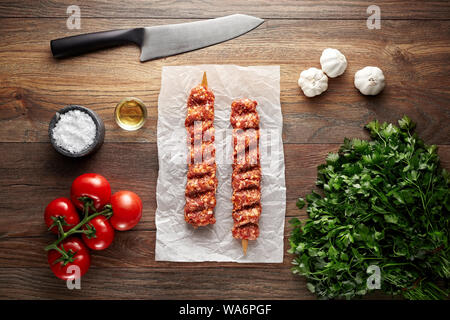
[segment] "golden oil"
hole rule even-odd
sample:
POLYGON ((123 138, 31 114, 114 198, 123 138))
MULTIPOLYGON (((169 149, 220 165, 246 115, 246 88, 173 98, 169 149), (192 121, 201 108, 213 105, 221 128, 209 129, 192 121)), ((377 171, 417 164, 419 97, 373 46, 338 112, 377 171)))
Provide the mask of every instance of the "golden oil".
POLYGON ((130 98, 125 98, 118 103, 115 109, 115 120, 118 125, 125 130, 130 131, 137 130, 143 126, 147 117, 147 110, 144 104, 140 99, 132 97, 128 97, 130 98))

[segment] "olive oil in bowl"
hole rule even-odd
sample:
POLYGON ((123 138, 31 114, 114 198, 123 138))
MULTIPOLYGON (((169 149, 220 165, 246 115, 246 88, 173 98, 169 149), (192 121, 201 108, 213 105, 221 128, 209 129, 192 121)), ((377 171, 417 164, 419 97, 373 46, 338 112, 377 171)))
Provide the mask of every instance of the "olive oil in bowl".
POLYGON ((137 130, 143 126, 147 117, 147 110, 144 104, 140 99, 132 97, 128 97, 130 98, 125 98, 118 103, 115 109, 115 120, 118 125, 123 129, 128 131, 132 131, 137 130))

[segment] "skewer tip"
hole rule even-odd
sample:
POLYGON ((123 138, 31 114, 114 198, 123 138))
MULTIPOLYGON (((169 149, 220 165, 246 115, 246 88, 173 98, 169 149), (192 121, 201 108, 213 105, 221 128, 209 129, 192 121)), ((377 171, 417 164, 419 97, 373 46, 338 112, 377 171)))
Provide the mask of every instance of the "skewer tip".
POLYGON ((247 239, 243 239, 242 242, 242 247, 244 255, 246 255, 248 246, 248 241, 247 239))
POLYGON ((208 86, 206 72, 204 72, 202 81, 201 85, 205 87, 206 87, 208 86))

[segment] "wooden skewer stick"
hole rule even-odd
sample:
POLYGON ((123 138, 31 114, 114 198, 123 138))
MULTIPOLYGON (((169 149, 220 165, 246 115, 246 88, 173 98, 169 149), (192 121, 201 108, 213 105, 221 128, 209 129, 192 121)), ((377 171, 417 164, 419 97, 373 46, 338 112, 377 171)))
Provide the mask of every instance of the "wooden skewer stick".
POLYGON ((206 72, 204 72, 202 81, 201 85, 205 87, 209 86, 208 85, 207 79, 206 72))
POLYGON ((246 255, 247 251, 248 244, 248 240, 247 239, 243 239, 242 242, 242 247, 244 255, 246 255))

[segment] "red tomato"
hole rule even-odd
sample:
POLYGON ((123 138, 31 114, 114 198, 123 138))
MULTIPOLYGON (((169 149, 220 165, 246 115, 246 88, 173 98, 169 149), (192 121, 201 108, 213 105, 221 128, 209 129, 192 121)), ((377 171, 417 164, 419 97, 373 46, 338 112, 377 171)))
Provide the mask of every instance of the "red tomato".
POLYGON ((122 231, 128 230, 134 227, 140 220, 142 216, 142 202, 139 196, 133 192, 129 191, 117 191, 111 198, 111 203, 113 214, 110 220, 111 225, 117 230, 122 231))
POLYGON ((81 240, 75 237, 70 237, 65 240, 57 247, 62 248, 72 256, 73 261, 67 262, 64 266, 64 261, 55 262, 61 258, 62 254, 56 250, 50 250, 48 253, 48 261, 49 265, 55 276, 63 280, 73 280, 82 276, 86 273, 90 266, 90 255, 88 250, 81 240), (73 270, 74 266, 80 268, 78 273, 73 270))
POLYGON ((80 222, 79 216, 74 206, 70 200, 66 198, 62 197, 52 200, 47 206, 45 210, 44 217, 45 222, 47 226, 53 233, 58 234, 58 228, 56 224, 55 225, 55 220, 60 220, 62 223, 64 231, 67 231, 80 222))
POLYGON ((87 173, 80 176, 75 179, 72 184, 71 189, 71 199, 75 206, 81 210, 83 210, 83 202, 77 199, 84 196, 91 198, 94 202, 94 206, 97 211, 101 210, 105 205, 109 203, 111 196, 111 188, 109 182, 102 176, 98 174, 91 173, 87 173))
POLYGON ((101 215, 94 218, 88 222, 88 226, 84 225, 82 228, 86 230, 90 229, 95 230, 95 235, 90 237, 85 234, 82 234, 82 238, 84 242, 90 249, 95 250, 103 250, 107 248, 112 242, 114 238, 114 230, 106 217, 101 215))

